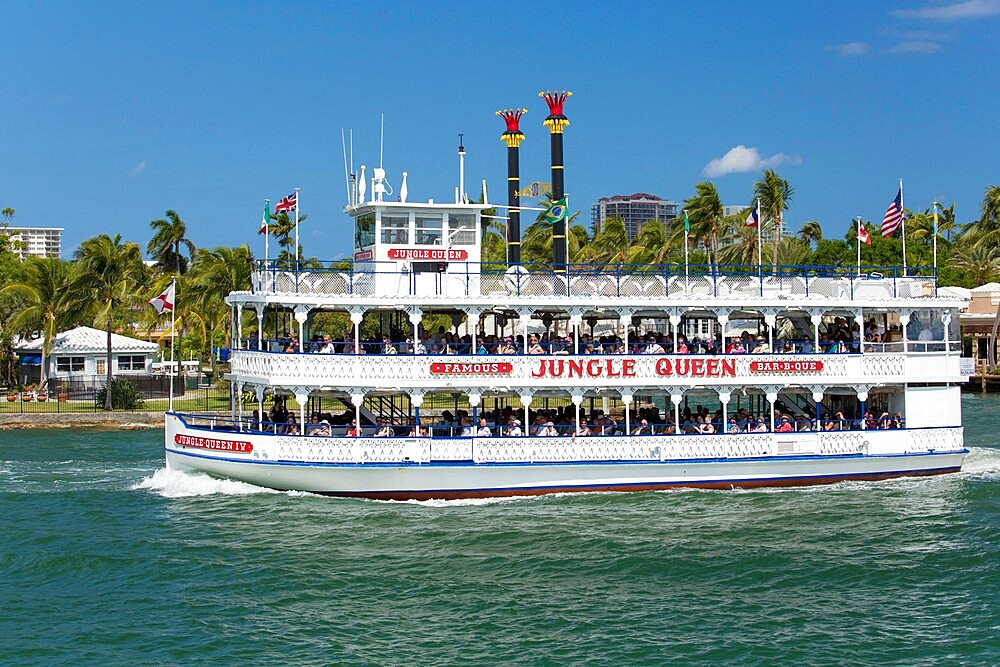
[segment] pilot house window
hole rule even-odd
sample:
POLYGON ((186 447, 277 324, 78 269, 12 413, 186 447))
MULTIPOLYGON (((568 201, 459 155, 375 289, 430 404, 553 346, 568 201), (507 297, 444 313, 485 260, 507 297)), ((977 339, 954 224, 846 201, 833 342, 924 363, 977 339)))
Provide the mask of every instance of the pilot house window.
POLYGON ((473 214, 449 214, 449 234, 452 245, 475 245, 475 224, 476 216, 473 214))
POLYGON ((391 244, 405 244, 409 243, 409 215, 391 215, 383 213, 381 217, 382 243, 391 244))
POLYGON ((443 218, 439 215, 434 216, 430 215, 417 215, 415 222, 415 243, 419 245, 440 245, 442 241, 443 218))

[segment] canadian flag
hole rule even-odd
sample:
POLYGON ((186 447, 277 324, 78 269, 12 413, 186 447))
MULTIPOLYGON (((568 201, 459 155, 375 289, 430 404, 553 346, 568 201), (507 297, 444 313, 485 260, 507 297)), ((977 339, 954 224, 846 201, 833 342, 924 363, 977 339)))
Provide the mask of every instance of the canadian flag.
POLYGON ((175 284, 171 282, 171 285, 159 295, 148 301, 148 303, 156 309, 160 315, 167 311, 174 311, 175 289, 175 284))
POLYGON ((858 228, 858 237, 859 241, 869 245, 872 243, 871 239, 864 225, 859 223, 858 228))

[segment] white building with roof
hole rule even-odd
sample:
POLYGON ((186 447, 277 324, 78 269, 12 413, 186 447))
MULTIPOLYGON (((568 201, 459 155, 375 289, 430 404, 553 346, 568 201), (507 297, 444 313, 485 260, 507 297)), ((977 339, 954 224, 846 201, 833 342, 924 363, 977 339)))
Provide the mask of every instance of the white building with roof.
MULTIPOLYGON (((107 372, 107 331, 82 326, 57 334, 47 360, 48 378, 82 382, 89 377, 105 377, 107 372)), ((150 375, 154 356, 159 348, 158 344, 118 334, 111 333, 112 375, 150 375)), ((37 383, 40 379, 40 368, 43 339, 39 338, 16 345, 15 350, 20 359, 21 370, 18 374, 20 380, 27 384, 37 383)))
POLYGON ((16 242, 18 251, 21 259, 31 256, 61 258, 61 233, 65 228, 22 227, 8 226, 5 230, 0 230, 8 236, 12 242, 16 242))

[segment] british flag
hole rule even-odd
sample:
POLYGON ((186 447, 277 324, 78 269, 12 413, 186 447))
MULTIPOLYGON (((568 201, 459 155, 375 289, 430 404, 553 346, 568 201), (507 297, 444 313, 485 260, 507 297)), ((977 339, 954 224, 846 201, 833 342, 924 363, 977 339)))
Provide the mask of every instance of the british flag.
POLYGON ((285 197, 278 201, 274 208, 274 213, 286 212, 290 212, 297 209, 297 192, 285 197))
POLYGON ((895 198, 888 208, 881 224, 881 236, 886 237, 891 236, 897 229, 903 221, 904 214, 902 206, 902 192, 901 187, 895 198))

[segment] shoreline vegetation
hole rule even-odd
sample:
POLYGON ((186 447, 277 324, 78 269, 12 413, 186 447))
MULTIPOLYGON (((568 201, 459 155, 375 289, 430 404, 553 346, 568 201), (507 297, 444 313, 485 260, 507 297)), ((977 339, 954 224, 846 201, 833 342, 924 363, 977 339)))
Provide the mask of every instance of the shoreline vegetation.
MULTIPOLYGON (((57 333, 83 324, 107 331, 109 344, 105 366, 109 383, 112 373, 111 333, 140 334, 161 344, 162 359, 170 359, 170 313, 159 314, 146 302, 164 292, 176 278, 176 359, 196 359, 220 378, 213 350, 231 346, 230 309, 223 300, 230 292, 249 289, 254 255, 248 244, 200 249, 188 236, 187 225, 175 210, 149 222, 153 234, 143 253, 137 243, 104 233, 83 241, 70 260, 32 257, 20 260, 18 242, 6 230, 14 221, 15 209, 3 208, 0 226, 0 389, 46 391, 45 363, 57 333), (23 338, 43 338, 41 377, 37 387, 22 387, 14 344, 23 338)), ((698 183, 683 205, 690 225, 686 235, 683 217, 666 222, 647 221, 631 239, 621 219, 608 219, 597 231, 576 223, 579 210, 568 217, 568 249, 571 264, 684 265, 686 236, 691 266, 757 265, 759 238, 764 238, 759 254, 764 272, 775 266, 857 266, 858 222, 851 220, 809 220, 795 233, 783 233, 783 221, 796 190, 773 170, 765 170, 754 186, 747 208, 727 217, 715 185, 709 181, 698 183), (760 229, 743 224, 758 198, 760 202, 760 229), (825 231, 845 229, 843 236, 823 237, 825 231)), ((1000 278, 1000 186, 987 186, 975 218, 958 223, 955 203, 940 207, 936 219, 932 208, 906 209, 906 254, 908 267, 932 267, 936 239, 939 286, 975 287, 1000 278)), ((883 238, 878 224, 869 220, 863 223, 872 243, 862 247, 861 265, 865 267, 895 267, 904 264, 901 232, 883 238)), ((553 231, 543 212, 522 232, 522 264, 527 266, 551 264, 553 231)), ((295 220, 284 212, 270 216, 266 232, 278 242, 277 262, 295 261, 295 220)), ((504 264, 506 247, 503 225, 495 217, 483 218, 483 263, 504 264)), ((312 331, 338 339, 352 327, 346 314, 320 312, 313 321, 312 331)), ((339 265, 349 260, 321 261, 306 254, 300 244, 297 250, 302 269, 339 265)), ((291 331, 286 313, 269 313, 264 325, 267 331, 291 331)), ((448 315, 426 315, 424 325, 429 331, 451 323, 448 315)), ((375 317, 362 321, 362 336, 374 336, 379 328, 375 317)), ((256 322, 244 322, 244 336, 256 335, 256 322)), ((111 392, 105 392, 104 410, 113 410, 111 392)), ((541 199, 542 208, 551 203, 548 197, 541 199)), ((248 237, 255 225, 247 224, 248 237)))

